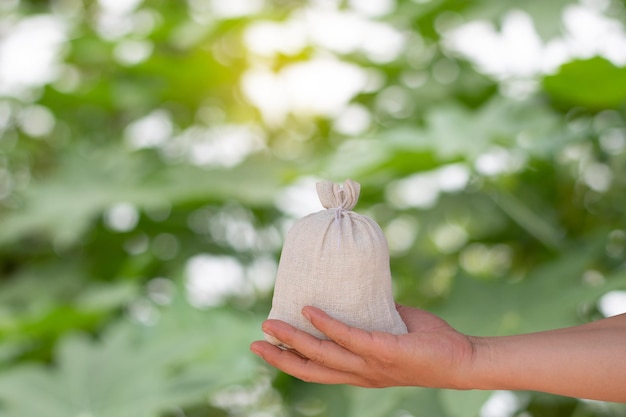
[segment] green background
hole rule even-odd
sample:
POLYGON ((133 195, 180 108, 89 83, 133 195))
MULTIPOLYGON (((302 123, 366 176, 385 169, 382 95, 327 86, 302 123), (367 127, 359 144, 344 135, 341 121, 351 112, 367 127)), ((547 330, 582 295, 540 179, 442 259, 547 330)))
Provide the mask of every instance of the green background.
MULTIPOLYGON (((490 22, 497 32, 513 9, 529 15, 544 43, 567 33, 560 16, 573 1, 398 1, 387 15, 366 19, 391 25, 407 38, 404 52, 384 63, 357 49, 342 53, 311 43, 296 51, 259 57, 244 41, 248 29, 260 21, 287 22, 316 1, 268 0, 252 14, 230 17, 212 13, 209 1, 145 0, 126 13, 131 28, 115 36, 98 27, 104 3, 76 0, 21 0, 2 4, 0 39, 8 37, 21 20, 52 15, 67 25, 59 56, 62 70, 48 82, 29 86, 20 94, 0 97, 0 417, 190 417, 213 416, 469 417, 488 414, 483 405, 509 399, 500 416, 626 416, 623 406, 530 393, 461 392, 412 388, 373 390, 303 383, 269 368, 248 351, 250 341, 261 338, 260 325, 270 308, 271 284, 285 230, 298 215, 291 210, 313 193, 313 179, 354 179, 362 184, 362 196, 355 210, 373 217, 389 235, 396 301, 434 311, 461 331, 475 335, 503 335, 578 324, 603 317, 597 301, 607 292, 626 289, 624 259, 626 244, 626 69, 601 56, 573 57, 551 73, 537 72, 516 80, 535 87, 524 93, 511 93, 516 77, 495 77, 445 46, 445 27, 476 21, 490 22), (367 128, 355 135, 340 131, 332 115, 293 111, 273 125, 246 98, 240 81, 249 69, 262 64, 276 73, 322 54, 375 72, 381 82, 350 99, 371 117, 367 128), (189 278, 192 259, 219 261, 237 271, 240 286, 223 290, 216 301, 197 301, 189 278), (165 141, 154 146, 132 146, 128 126, 156 111, 167 116, 165 141), (406 193, 424 196, 449 167, 460 168, 466 179, 457 187, 437 189, 429 204, 419 204, 406 193), (239 146, 227 129, 242 129, 261 139, 262 145, 229 162, 229 151, 239 146), (123 62, 117 48, 128 40, 151 46, 149 55, 138 62, 123 62), (194 163, 192 141, 207 141, 214 162, 194 163), (39 134, 28 117, 42 113, 53 116, 53 125, 39 134), (499 157, 506 165, 492 173, 484 169, 486 159, 499 157), (441 77, 442 68, 452 68, 453 77, 441 77), (401 97, 386 106, 381 97, 401 97), (221 138, 225 147, 209 146, 221 138)), ((605 15, 624 23, 624 1, 599 2, 605 15)), ((220 269, 205 276, 206 286, 220 288, 220 269)))

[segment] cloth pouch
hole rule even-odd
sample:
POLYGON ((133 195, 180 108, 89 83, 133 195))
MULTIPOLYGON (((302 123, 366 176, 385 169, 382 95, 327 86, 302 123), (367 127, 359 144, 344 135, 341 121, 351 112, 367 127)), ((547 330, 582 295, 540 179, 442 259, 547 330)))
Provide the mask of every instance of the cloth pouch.
MULTIPOLYGON (((351 326, 368 331, 378 331, 396 334, 406 333, 407 329, 396 309, 393 297, 388 245, 382 230, 374 220, 352 211, 357 202, 360 192, 360 184, 347 179, 342 186, 329 182, 317 182, 317 192, 324 210, 309 215, 297 221, 288 232, 283 247, 278 267, 271 309, 268 318, 282 320, 321 339, 327 339, 300 314, 303 307, 309 305, 320 308, 333 317, 351 326)), ((266 333, 264 338, 273 344, 286 349, 291 348, 266 333)))

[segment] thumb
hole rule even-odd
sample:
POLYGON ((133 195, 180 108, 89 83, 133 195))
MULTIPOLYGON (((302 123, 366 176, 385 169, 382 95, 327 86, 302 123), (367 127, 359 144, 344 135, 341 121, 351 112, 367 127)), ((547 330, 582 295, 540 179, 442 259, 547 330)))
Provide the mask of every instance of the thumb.
POLYGON ((405 324, 409 332, 416 331, 423 326, 423 318, 426 313, 422 310, 415 308, 398 304, 396 304, 396 308, 401 318, 405 324))

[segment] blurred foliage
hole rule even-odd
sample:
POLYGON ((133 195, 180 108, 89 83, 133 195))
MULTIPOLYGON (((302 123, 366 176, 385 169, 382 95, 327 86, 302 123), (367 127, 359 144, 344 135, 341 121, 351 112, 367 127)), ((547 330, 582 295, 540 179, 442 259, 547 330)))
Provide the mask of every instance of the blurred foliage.
MULTIPOLYGON (((364 189, 357 210, 376 219, 389 237, 397 301, 433 310, 463 332, 479 335, 502 335, 572 325, 603 317, 602 296, 626 288, 624 257, 626 246, 626 69, 598 52, 568 58, 553 71, 497 75, 449 45, 452 31, 474 21, 504 32, 507 19, 521 15, 532 19, 540 43, 565 37, 564 11, 594 10, 624 30, 624 2, 528 1, 524 2, 427 0, 370 1, 167 1, 11 0, 0 3, 0 415, 8 417, 57 416, 96 417, 189 417, 239 415, 314 416, 488 416, 487 407, 500 394, 404 388, 376 390, 306 384, 268 368, 247 352, 249 342, 261 337, 259 325, 269 310, 272 280, 286 227, 297 217, 318 208, 310 203, 315 178, 356 179, 364 189), (347 82, 365 73, 367 81, 331 111, 314 107, 344 87, 327 77, 327 88, 311 74, 286 95, 278 84, 259 93, 262 101, 278 104, 290 95, 320 90, 308 109, 288 101, 282 114, 271 116, 246 89, 245 80, 258 68, 277 74, 320 59, 349 63, 366 72, 354 72, 347 82), (388 45, 371 50, 381 38, 343 42, 332 30, 336 15, 380 25, 380 36, 393 32, 388 45), (310 29, 302 44, 282 33, 270 53, 255 51, 251 33, 267 22, 310 29), (43 77, 29 79, 28 71, 42 67, 50 69, 43 77), (36 51, 25 34, 38 35, 44 46, 36 51), (404 40, 398 54, 389 53, 397 36, 404 40), (14 52, 16 37, 22 40, 23 55, 14 52), (7 59, 34 56, 15 65, 7 59), (306 20, 318 11, 322 19, 306 20)), ((514 393, 514 406, 498 415, 567 416, 626 416, 623 406, 530 393, 514 393)))

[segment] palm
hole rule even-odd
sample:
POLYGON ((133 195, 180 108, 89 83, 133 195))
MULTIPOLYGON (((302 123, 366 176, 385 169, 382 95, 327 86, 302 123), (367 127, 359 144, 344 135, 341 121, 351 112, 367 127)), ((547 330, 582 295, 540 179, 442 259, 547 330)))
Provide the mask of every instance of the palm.
POLYGON ((372 369, 393 369, 393 372, 385 372, 385 377, 375 376, 377 382, 371 385, 375 386, 414 385, 435 387, 442 386, 450 386, 451 375, 461 370, 462 365, 470 362, 466 360, 471 357, 473 349, 471 341, 468 337, 456 331, 444 320, 428 312, 410 307, 398 306, 398 310, 408 329, 408 334, 394 336, 383 333, 377 333, 372 335, 376 349, 364 358, 366 365, 372 369))
POLYGON ((320 340, 283 322, 268 319, 264 324, 264 331, 274 335, 280 340, 297 349, 301 355, 279 349, 266 342, 255 342, 251 348, 269 363, 290 374, 307 381, 323 383, 342 383, 370 387, 402 386, 455 387, 465 364, 470 363, 473 349, 470 338, 458 332, 437 316, 415 308, 397 306, 398 311, 407 326, 408 333, 399 335, 381 332, 367 332, 349 326, 328 316, 320 310, 307 308, 312 324, 332 340, 320 340))

